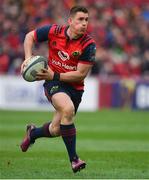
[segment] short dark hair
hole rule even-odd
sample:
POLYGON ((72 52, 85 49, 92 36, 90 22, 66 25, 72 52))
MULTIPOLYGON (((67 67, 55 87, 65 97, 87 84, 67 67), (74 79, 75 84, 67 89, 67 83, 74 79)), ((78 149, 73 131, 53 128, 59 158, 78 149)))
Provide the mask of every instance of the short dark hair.
POLYGON ((72 16, 76 14, 78 12, 88 13, 88 11, 86 7, 82 6, 75 6, 71 8, 70 11, 70 16, 72 16))

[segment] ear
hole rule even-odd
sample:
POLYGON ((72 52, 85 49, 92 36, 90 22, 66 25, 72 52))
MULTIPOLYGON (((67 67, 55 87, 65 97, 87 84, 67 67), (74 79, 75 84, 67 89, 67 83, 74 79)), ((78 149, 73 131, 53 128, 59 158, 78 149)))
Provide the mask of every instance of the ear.
POLYGON ((68 23, 69 25, 72 24, 72 18, 70 16, 68 19, 68 23))

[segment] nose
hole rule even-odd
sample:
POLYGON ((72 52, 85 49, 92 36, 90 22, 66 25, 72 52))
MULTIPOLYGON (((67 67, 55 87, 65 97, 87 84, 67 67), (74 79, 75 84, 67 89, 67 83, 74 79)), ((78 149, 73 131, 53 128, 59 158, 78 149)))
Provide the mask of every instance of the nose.
POLYGON ((84 20, 82 25, 85 27, 87 26, 87 22, 84 20))

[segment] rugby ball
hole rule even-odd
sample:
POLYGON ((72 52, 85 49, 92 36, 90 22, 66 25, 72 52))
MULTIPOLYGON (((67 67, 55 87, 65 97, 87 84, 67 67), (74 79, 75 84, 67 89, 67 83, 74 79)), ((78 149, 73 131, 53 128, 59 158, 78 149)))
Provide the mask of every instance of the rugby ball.
POLYGON ((24 66, 22 74, 23 77, 26 81, 31 82, 36 81, 36 74, 39 72, 41 72, 41 69, 46 68, 47 70, 48 66, 48 62, 47 58, 46 58, 42 56, 32 56, 28 61, 26 65, 24 66))

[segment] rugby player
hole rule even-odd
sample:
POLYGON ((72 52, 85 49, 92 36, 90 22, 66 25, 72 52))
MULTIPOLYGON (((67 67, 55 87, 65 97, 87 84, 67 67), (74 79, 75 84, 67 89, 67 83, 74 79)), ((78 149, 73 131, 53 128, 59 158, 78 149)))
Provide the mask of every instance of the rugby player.
POLYGON ((43 69, 42 72, 36 75, 37 80, 45 80, 44 85, 45 94, 55 109, 54 117, 51 122, 46 123, 40 127, 37 128, 35 125, 31 124, 27 126, 25 138, 23 140, 20 146, 22 151, 26 152, 32 143, 34 145, 36 138, 47 137, 49 138, 61 136, 63 140, 67 150, 73 172, 79 171, 85 168, 86 164, 85 161, 81 160, 79 156, 76 151, 76 129, 74 123, 74 117, 76 113, 82 97, 84 90, 84 80, 91 68, 94 63, 95 59, 95 55, 96 47, 95 42, 92 38, 87 32, 87 30, 89 15, 88 11, 85 7, 81 6, 76 6, 71 8, 69 17, 68 18, 68 25, 60 25, 54 24, 41 27, 36 29, 32 31, 27 34, 24 41, 24 45, 25 59, 21 67, 21 71, 31 56, 33 56, 33 45, 36 43, 44 42, 48 41, 49 55, 48 61, 49 69, 43 69))

